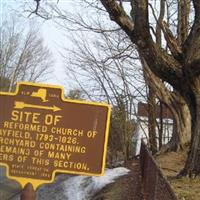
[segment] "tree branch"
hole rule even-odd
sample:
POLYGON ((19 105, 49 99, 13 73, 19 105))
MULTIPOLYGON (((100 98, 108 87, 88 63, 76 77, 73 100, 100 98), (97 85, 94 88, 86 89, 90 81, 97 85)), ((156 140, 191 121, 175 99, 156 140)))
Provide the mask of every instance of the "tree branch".
POLYGON ((193 0, 194 10, 195 8, 195 14, 198 19, 200 16, 200 11, 199 13, 200 9, 200 0, 193 0))
MULTIPOLYGON (((34 14, 46 20, 52 19, 51 18, 51 16, 50 18, 46 12, 46 16, 45 17, 44 13, 40 12, 42 11, 38 12, 39 11, 39 7, 41 11, 41 7, 40 4, 41 0, 34 0, 36 3, 36 7, 34 11, 26 10, 31 13, 27 16, 29 17, 33 14, 34 14)), ((59 1, 59 0, 56 2, 58 3, 59 1)))
POLYGON ((36 3, 36 7, 34 11, 33 10, 29 16, 34 13, 37 14, 38 14, 38 10, 40 5, 40 0, 34 0, 36 3))
POLYGON ((160 25, 162 28, 163 33, 165 38, 167 42, 167 46, 168 46, 174 58, 180 61, 181 63, 182 59, 182 50, 178 43, 178 42, 174 36, 173 35, 166 22, 162 21, 160 25))
POLYGON ((110 15, 110 19, 116 22, 127 34, 127 35, 131 36, 132 32, 134 28, 134 24, 130 17, 129 17, 121 6, 114 0, 101 0, 101 2, 109 14, 110 15))
POLYGON ((199 76, 200 76, 200 60, 198 59, 199 60, 194 60, 189 66, 186 70, 187 70, 186 74, 187 73, 189 77, 193 78, 199 76))
POLYGON ((172 56, 167 54, 167 52, 162 49, 157 45, 153 41, 151 36, 149 23, 148 16, 148 0, 134 0, 134 6, 132 14, 133 15, 134 23, 130 18, 115 0, 101 0, 102 4, 106 9, 110 16, 112 20, 116 22, 127 34, 130 38, 133 43, 136 44, 140 53, 145 59, 152 71, 159 77, 166 81, 167 81, 177 89, 180 87, 180 78, 182 74, 180 63, 175 60, 172 56))
POLYGON ((200 55, 199 51, 200 47, 200 0, 193 0, 193 3, 195 11, 195 16, 193 25, 187 38, 183 46, 185 57, 185 63, 190 65, 194 60, 196 60, 200 59, 200 55))
POLYGON ((135 21, 135 26, 133 34, 131 39, 138 47, 139 52, 143 58, 144 58, 154 74, 165 81, 169 82, 172 85, 177 89, 179 89, 180 85, 179 81, 182 74, 181 67, 180 63, 165 51, 158 45, 154 42, 151 36, 148 15, 149 15, 148 10, 148 1, 146 0, 135 0, 135 6, 134 11, 135 9, 134 17, 135 21))

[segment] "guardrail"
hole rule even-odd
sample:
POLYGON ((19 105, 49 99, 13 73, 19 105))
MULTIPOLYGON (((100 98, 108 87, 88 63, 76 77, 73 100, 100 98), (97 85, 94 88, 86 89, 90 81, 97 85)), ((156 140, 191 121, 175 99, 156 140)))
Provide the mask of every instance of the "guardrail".
POLYGON ((170 185, 162 173, 160 169, 157 165, 153 157, 149 151, 148 150, 145 144, 142 141, 141 145, 140 154, 140 161, 142 180, 144 199, 147 200, 161 200, 159 199, 166 200, 177 200, 177 198, 175 194, 170 185))

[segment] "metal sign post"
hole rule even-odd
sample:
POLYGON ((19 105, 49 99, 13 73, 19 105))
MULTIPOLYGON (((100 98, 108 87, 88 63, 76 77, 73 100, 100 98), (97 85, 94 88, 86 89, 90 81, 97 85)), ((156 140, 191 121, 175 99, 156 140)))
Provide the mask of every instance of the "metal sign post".
POLYGON ((21 195, 20 200, 36 200, 36 193, 31 183, 27 183, 22 191, 21 195))

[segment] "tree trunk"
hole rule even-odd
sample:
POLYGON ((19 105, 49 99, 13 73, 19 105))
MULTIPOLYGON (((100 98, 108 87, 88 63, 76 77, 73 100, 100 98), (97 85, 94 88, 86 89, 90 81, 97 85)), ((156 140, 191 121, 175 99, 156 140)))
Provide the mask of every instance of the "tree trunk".
POLYGON ((172 138, 168 144, 162 146, 161 151, 160 149, 161 152, 172 151, 177 151, 181 149, 183 149, 184 146, 190 142, 191 136, 191 118, 189 109, 186 102, 182 96, 177 92, 168 90, 162 81, 156 76, 152 73, 144 59, 141 59, 144 70, 145 80, 147 83, 158 97, 168 108, 171 112, 174 118, 174 126, 172 138))
POLYGON ((152 152, 152 154, 155 154, 157 152, 157 148, 156 133, 156 102, 155 97, 156 99, 155 93, 152 89, 151 86, 147 86, 149 87, 148 105, 148 126, 149 138, 150 148, 152 152))
POLYGON ((173 130, 172 137, 168 144, 162 146, 161 152, 172 151, 176 151, 183 150, 185 146, 189 144, 191 139, 191 119, 190 112, 186 103, 180 100, 181 101, 175 101, 171 108, 170 108, 172 112, 174 117, 173 124, 173 130))
MULTIPOLYGON (((130 18, 123 8, 121 8, 115 0, 101 0, 101 2, 110 15, 110 18, 116 22, 126 33, 139 50, 141 55, 146 61, 149 67, 155 75, 164 81, 168 82, 172 86, 174 90, 178 91, 185 100, 189 108, 191 116, 192 132, 190 151, 186 163, 185 167, 181 174, 191 176, 196 175, 200 175, 200 50, 200 6, 199 1, 185 1, 188 2, 192 2, 194 13, 191 28, 187 36, 182 37, 185 42, 180 46, 169 27, 163 23, 161 24, 166 43, 170 52, 163 49, 154 42, 151 32, 152 27, 149 22, 150 17, 149 6, 149 1, 143 0, 134 0, 134 5, 132 14, 134 21, 130 18)), ((186 26, 182 23, 182 27, 186 26)), ((185 14, 187 14, 187 8, 185 14)))
POLYGON ((192 137, 190 146, 190 150, 188 154, 187 160, 184 168, 180 173, 180 175, 184 175, 184 176, 188 175, 190 177, 195 177, 200 174, 200 79, 197 78, 194 82, 193 82, 191 91, 189 95, 187 96, 186 97, 188 101, 188 104, 190 111, 192 119, 191 121, 192 123, 192 137))
POLYGON ((158 133, 159 131, 159 151, 162 147, 163 143, 162 144, 163 138, 163 103, 160 101, 159 100, 160 104, 159 107, 160 105, 160 109, 159 116, 160 114, 159 119, 160 123, 158 133))

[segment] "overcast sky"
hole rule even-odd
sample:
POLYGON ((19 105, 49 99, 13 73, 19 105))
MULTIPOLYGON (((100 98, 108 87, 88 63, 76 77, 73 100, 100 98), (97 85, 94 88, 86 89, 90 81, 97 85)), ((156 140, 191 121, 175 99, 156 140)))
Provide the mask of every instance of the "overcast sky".
MULTIPOLYGON (((24 4, 32 2, 33 6, 31 10, 34 10, 35 6, 35 1, 31 0, 0 0, 0 9, 1 23, 5 17, 7 13, 11 12, 15 9, 16 14, 22 14, 24 18, 23 18, 26 23, 24 23, 27 28, 31 19, 31 26, 33 22, 37 23, 39 28, 41 32, 39 33, 43 36, 45 43, 51 51, 55 60, 54 68, 53 66, 54 71, 46 82, 49 84, 60 85, 64 86, 66 92, 72 89, 78 89, 79 87, 75 81, 68 76, 66 76, 63 60, 59 53, 60 52, 66 55, 66 53, 63 49, 63 47, 69 49, 74 47, 66 35, 64 37, 64 33, 68 35, 69 30, 64 32, 61 28, 58 29, 53 21, 47 20, 42 19, 34 14, 29 17, 30 13, 22 12, 24 4)), ((89 21, 93 16, 95 22, 95 16, 98 17, 98 15, 95 15, 94 10, 90 10, 86 6, 87 12, 85 12, 83 5, 81 5, 79 0, 59 0, 59 7, 72 13, 79 13, 83 17, 89 21)), ((93 34, 85 32, 86 40, 90 40, 93 34)), ((105 21, 106 26, 110 26, 110 21, 105 18, 105 20, 101 19, 101 22, 105 21)), ((85 84, 91 84, 91 82, 87 80, 86 82, 81 76, 81 81, 85 84)), ((128 10, 130 8, 129 4, 125 4, 128 10)), ((46 0, 52 2, 57 2, 57 0, 46 0)), ((77 32, 73 32, 74 33, 77 37, 77 32)), ((45 2, 44 0, 40 2, 45 2)), ((96 35, 93 36, 96 37, 96 35)))
MULTIPOLYGON (((50 84, 59 85, 60 85, 64 86, 66 90, 69 90, 71 86, 70 81, 66 80, 66 78, 63 65, 62 58, 59 53, 62 49, 63 46, 68 47, 69 47, 70 43, 64 35, 55 25, 51 20, 43 20, 33 15, 32 16, 28 18, 28 13, 23 13, 24 18, 22 19, 25 20, 27 24, 31 21, 36 23, 39 28, 44 39, 45 43, 53 54, 54 60, 55 60, 54 71, 46 82, 50 84)), ((24 3, 29 2, 32 0, 0 0, 0 22, 1 24, 6 17, 7 13, 11 13, 14 10, 20 14, 22 7, 21 7, 24 3)), ((59 4, 62 8, 66 8, 70 11, 76 10, 74 8, 75 4, 70 0, 61 0, 59 4)))

